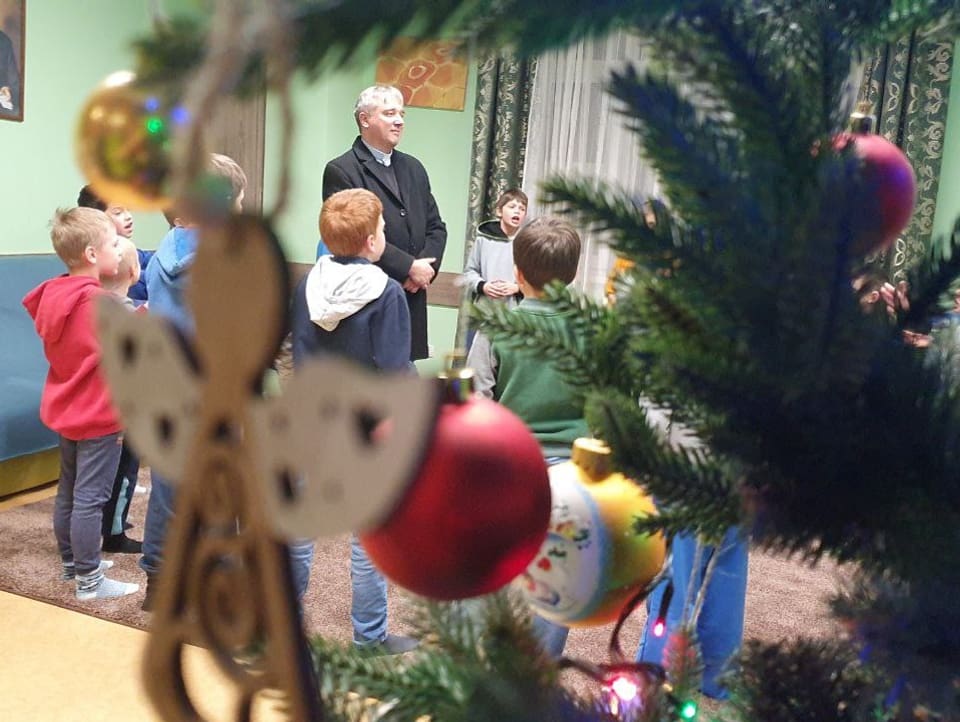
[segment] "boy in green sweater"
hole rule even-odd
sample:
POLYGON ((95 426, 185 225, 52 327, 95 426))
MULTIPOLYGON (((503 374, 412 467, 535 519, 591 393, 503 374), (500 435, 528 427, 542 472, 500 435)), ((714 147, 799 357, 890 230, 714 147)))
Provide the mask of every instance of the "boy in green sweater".
MULTIPOLYGON (((573 441, 588 434, 583 415, 583 400, 563 380, 559 372, 550 364, 537 357, 528 349, 510 348, 503 344, 492 344, 484 334, 478 334, 468 356, 467 365, 475 371, 474 388, 481 396, 498 401, 514 412, 530 427, 548 460, 569 458, 573 441)), ((522 229, 515 238, 513 252, 516 277, 524 298, 513 312, 533 315, 545 318, 561 327, 565 326, 564 319, 551 304, 541 300, 545 286, 557 279, 568 285, 576 277, 581 245, 579 235, 569 223, 555 218, 547 217, 534 220, 522 229)))
MULTIPOLYGON (((475 338, 467 359, 467 365, 475 371, 474 388, 479 395, 498 401, 515 413, 526 423, 538 441, 548 465, 568 460, 574 439, 589 435, 583 412, 584 400, 565 381, 557 369, 527 349, 519 349, 493 343, 481 332, 475 338)), ((568 285, 576 277, 581 249, 580 236, 568 222, 547 217, 534 220, 520 230, 512 243, 516 277, 524 298, 512 312, 539 316, 567 331, 565 319, 550 303, 542 300, 544 287, 557 279, 568 285)), ((569 629, 535 617, 534 626, 547 652, 557 658, 562 652, 569 629)))

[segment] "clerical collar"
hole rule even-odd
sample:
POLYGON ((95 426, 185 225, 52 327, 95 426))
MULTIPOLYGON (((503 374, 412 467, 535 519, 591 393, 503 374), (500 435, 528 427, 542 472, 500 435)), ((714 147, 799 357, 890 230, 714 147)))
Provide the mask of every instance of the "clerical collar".
POLYGON ((366 141, 361 138, 361 140, 370 151, 378 163, 386 167, 390 167, 392 153, 385 153, 367 143, 366 141))

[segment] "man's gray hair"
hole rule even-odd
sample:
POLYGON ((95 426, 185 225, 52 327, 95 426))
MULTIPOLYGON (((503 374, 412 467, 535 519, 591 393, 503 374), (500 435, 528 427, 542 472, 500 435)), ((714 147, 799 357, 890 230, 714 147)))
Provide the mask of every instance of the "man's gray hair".
POLYGON ((390 100, 396 100, 403 104, 403 97, 401 91, 395 87, 387 85, 374 85, 365 89, 361 92, 355 105, 354 116, 359 128, 360 126, 359 115, 361 112, 370 113, 390 100))

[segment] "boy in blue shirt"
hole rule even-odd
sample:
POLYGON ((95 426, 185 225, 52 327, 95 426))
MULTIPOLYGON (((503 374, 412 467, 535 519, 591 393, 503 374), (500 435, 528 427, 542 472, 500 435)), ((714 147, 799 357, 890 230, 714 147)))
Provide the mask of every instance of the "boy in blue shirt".
MULTIPOLYGON (((198 229, 189 218, 183 218, 181 213, 181 224, 171 228, 148 263, 145 274, 150 313, 168 319, 184 337, 192 337, 195 329, 192 313, 186 304, 184 293, 190 276, 189 271, 194 261, 198 238, 198 229)), ((139 564, 147 576, 146 594, 142 606, 146 612, 152 608, 155 586, 152 581, 160 570, 167 528, 174 509, 175 491, 170 482, 151 468, 151 490, 144 524, 143 553, 139 564)), ((244 172, 236 162, 227 156, 219 154, 211 154, 208 170, 210 174, 223 180, 227 195, 227 205, 237 212, 241 211, 247 180, 244 172)))
MULTIPOLYGON (((365 189, 348 189, 333 194, 324 202, 320 217, 321 236, 332 254, 322 256, 294 291, 291 312, 293 363, 297 367, 314 354, 336 354, 378 371, 407 371, 410 367, 411 326, 404 288, 376 265, 385 249, 383 207, 377 196, 365 189)), ((355 535, 351 540, 351 577, 352 589, 351 618, 355 645, 388 654, 407 652, 417 646, 413 639, 387 634, 386 582, 370 561, 355 535)), ((301 600, 307 588, 313 553, 312 541, 291 544, 291 557, 294 581, 301 600)))

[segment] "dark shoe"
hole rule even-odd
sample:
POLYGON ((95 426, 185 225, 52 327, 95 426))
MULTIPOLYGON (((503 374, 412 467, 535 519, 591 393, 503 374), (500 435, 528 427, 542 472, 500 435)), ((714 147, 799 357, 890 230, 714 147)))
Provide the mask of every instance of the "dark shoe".
POLYGON ((153 612, 154 598, 157 587, 157 582, 153 574, 147 574, 147 578, 145 586, 145 594, 141 606, 142 611, 149 612, 153 612))
POLYGON ((387 655, 395 655, 402 654, 413 651, 418 646, 419 642, 414 638, 400 635, 388 635, 384 641, 374 646, 372 651, 376 654, 387 655))
POLYGON ((117 553, 138 554, 142 552, 142 542, 130 538, 123 534, 118 534, 104 538, 102 550, 109 553, 117 553))

